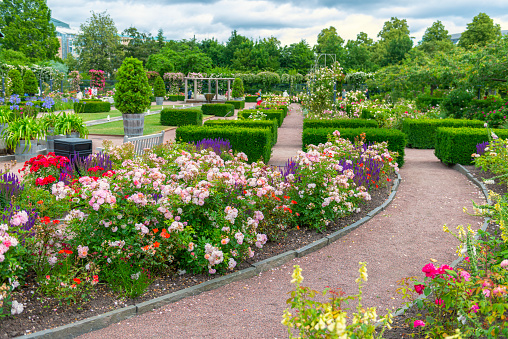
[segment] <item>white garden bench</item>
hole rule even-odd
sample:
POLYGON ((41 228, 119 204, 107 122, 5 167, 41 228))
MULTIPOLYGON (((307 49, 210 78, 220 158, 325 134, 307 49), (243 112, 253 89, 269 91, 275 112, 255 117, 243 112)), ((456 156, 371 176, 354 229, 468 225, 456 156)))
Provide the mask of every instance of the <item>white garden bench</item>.
MULTIPOLYGON (((150 149, 155 146, 163 144, 164 137, 165 131, 161 131, 160 133, 142 136, 128 137, 130 136, 124 136, 123 143, 131 142, 134 146, 137 155, 142 155, 145 149, 150 149)), ((100 152, 105 149, 102 147, 97 147, 97 151, 100 152)))

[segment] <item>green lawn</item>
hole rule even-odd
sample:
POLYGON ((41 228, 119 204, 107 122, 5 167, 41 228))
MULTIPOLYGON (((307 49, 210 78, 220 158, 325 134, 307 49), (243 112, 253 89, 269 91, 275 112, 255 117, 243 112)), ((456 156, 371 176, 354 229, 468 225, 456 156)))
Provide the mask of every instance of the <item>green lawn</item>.
MULTIPOLYGON (((123 121, 115 121, 107 123, 88 127, 90 134, 119 135, 124 135, 123 125, 123 121)), ((145 116, 144 123, 144 135, 155 134, 172 126, 164 126, 160 124, 160 114, 152 114, 154 115, 145 116)), ((208 115, 204 115, 204 118, 211 117, 208 115)), ((201 109, 200 107, 196 107, 193 109, 201 109)), ((102 113, 94 113, 97 114, 104 114, 102 113)), ((111 116, 111 110, 110 115, 111 116)))
MULTIPOLYGON (((110 112, 88 113, 79 113, 79 116, 82 117, 82 118, 84 122, 95 120, 106 119, 109 114, 110 118, 121 116, 121 114, 118 110, 114 109, 113 108, 110 112)), ((152 105, 150 108, 151 111, 161 110, 163 106, 159 105, 152 105)), ((171 108, 174 106, 172 105, 164 105, 164 108, 171 108)), ((176 107, 180 107, 184 105, 182 105, 173 105, 176 107)))

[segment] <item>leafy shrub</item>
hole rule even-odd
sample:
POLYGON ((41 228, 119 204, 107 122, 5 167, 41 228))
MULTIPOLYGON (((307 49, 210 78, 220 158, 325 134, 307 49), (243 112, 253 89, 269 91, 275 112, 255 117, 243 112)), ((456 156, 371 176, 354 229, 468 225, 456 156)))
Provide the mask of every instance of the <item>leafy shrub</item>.
POLYGON ((212 115, 222 117, 233 116, 234 114, 234 106, 230 104, 203 104, 201 107, 202 111, 204 115, 212 115))
POLYGON ((464 89, 459 88, 452 91, 444 98, 442 102, 442 106, 447 112, 448 116, 452 116, 455 118, 462 118, 464 114, 465 109, 470 106, 471 101, 474 97, 474 94, 464 89))
MULTIPOLYGON (((342 138, 347 139, 353 142, 355 138, 359 138, 361 134, 365 134, 365 143, 378 142, 388 142, 388 150, 394 152, 398 152, 397 162, 400 168, 404 165, 404 160, 406 141, 406 137, 404 133, 398 130, 375 128, 358 128, 354 129, 342 128, 338 129, 342 138)), ((302 136, 303 149, 306 149, 307 145, 311 144, 315 145, 326 142, 328 138, 337 128, 316 128, 314 129, 304 129, 302 136)))
MULTIPOLYGON (((266 115, 267 119, 274 120, 276 120, 279 128, 282 124, 284 119, 284 112, 281 110, 258 110, 261 112, 266 115)), ((257 111, 255 110, 244 110, 239 112, 238 113, 238 118, 241 119, 249 119, 251 115, 255 113, 257 111)))
POLYGON ((454 119, 404 119, 402 126, 402 130, 407 136, 408 142, 407 146, 415 148, 430 149, 434 148, 435 145, 436 133, 438 127, 464 127, 483 128, 484 124, 482 121, 476 120, 454 119))
POLYGON ((358 128, 362 127, 371 128, 378 128, 376 121, 364 119, 305 119, 303 123, 303 129, 312 128, 337 128, 335 129, 344 128, 358 128))
POLYGON ((434 107, 442 104, 443 100, 443 98, 438 98, 440 97, 433 96, 426 94, 420 94, 416 99, 416 104, 418 109, 425 110, 430 107, 434 107))
MULTIPOLYGON (((450 164, 455 164, 470 165, 472 162, 472 156, 476 151, 476 145, 489 140, 489 130, 485 129, 465 127, 461 128, 439 127, 436 134, 435 154, 443 163, 450 164)), ((494 133, 495 137, 508 138, 508 130, 502 129, 495 129, 490 131, 490 133, 494 133)))
POLYGON ((183 101, 185 100, 185 96, 183 95, 170 95, 166 96, 166 98, 168 101, 183 101))
POLYGON ((229 141, 234 152, 242 152, 246 154, 250 163, 262 160, 267 163, 271 156, 271 147, 272 143, 271 136, 271 131, 265 128, 250 128, 230 126, 224 127, 213 127, 183 126, 176 129, 176 139, 186 142, 197 142, 204 139, 212 139, 221 138, 229 141))
POLYGON ((272 146, 277 142, 278 135, 278 131, 277 122, 274 120, 251 120, 245 119, 247 120, 209 120, 204 123, 205 126, 215 127, 224 126, 234 126, 252 128, 268 128, 271 130, 272 138, 272 146))
POLYGON ((38 88, 37 79, 32 70, 28 69, 24 71, 23 80, 23 87, 24 93, 32 96, 38 93, 38 88))
POLYGON ((74 103, 74 110, 75 112, 84 113, 90 113, 109 112, 111 109, 111 103, 99 100, 88 99, 84 99, 79 102, 74 103))
POLYGON ((115 86, 116 91, 114 96, 115 106, 119 111, 125 114, 137 114, 145 112, 150 107, 151 103, 150 98, 152 90, 148 82, 147 76, 141 61, 135 58, 127 57, 123 62, 116 75, 118 81, 115 86))
POLYGON ((201 126, 203 123, 203 115, 202 111, 193 109, 172 109, 166 108, 161 111, 160 116, 160 121, 161 125, 168 126, 173 126, 196 125, 201 126))
POLYGON ((166 95, 166 91, 164 82, 162 78, 163 77, 158 76, 157 77, 154 84, 154 96, 157 97, 163 97, 166 95))
POLYGON ((239 98, 244 96, 244 91, 243 82, 241 78, 235 78, 233 82, 232 91, 232 97, 235 98, 239 98))
MULTIPOLYGON (((248 95, 246 96, 245 97, 245 102, 257 102, 257 100, 258 96, 256 95, 248 95)), ((262 100, 266 100, 267 96, 262 96, 262 100)))
POLYGON ((244 109, 245 107, 245 101, 241 100, 231 100, 224 103, 229 104, 230 104, 234 106, 235 109, 244 109))
POLYGON ((23 83, 22 79, 21 74, 17 69, 12 69, 8 71, 7 87, 6 92, 6 96, 8 96, 16 94, 20 96, 24 95, 23 83))

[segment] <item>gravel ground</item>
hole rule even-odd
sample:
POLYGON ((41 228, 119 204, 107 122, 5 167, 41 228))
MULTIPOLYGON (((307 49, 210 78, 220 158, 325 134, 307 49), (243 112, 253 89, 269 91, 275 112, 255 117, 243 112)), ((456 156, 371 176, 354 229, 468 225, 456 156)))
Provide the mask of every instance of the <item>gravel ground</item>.
POLYGON ((471 200, 481 201, 480 192, 463 175, 439 162, 433 154, 433 150, 407 149, 406 162, 400 172, 403 180, 394 202, 384 211, 356 230, 328 247, 247 280, 233 283, 215 290, 194 296, 82 336, 79 338, 109 338, 113 337, 142 338, 288 338, 286 328, 280 323, 286 300, 293 287, 290 283, 293 264, 299 264, 303 268, 304 285, 321 291, 326 286, 341 288, 347 294, 357 294, 356 279, 358 275, 358 263, 365 260, 368 264, 369 279, 364 288, 364 306, 376 306, 379 314, 384 314, 383 310, 401 307, 402 302, 395 292, 397 280, 410 276, 422 276, 421 269, 432 258, 437 260, 437 264, 450 264, 455 258, 456 239, 442 232, 443 223, 453 227, 460 224, 470 224, 477 230, 481 224, 481 218, 469 216, 462 212, 462 207, 472 208, 471 200))

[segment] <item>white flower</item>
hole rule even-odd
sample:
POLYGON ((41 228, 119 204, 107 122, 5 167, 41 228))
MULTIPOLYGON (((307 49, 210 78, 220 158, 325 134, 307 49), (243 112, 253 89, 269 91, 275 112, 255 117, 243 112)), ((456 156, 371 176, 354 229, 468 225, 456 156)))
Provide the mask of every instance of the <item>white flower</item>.
POLYGON ((20 314, 22 313, 24 309, 24 305, 22 303, 18 303, 15 299, 13 302, 12 300, 11 315, 20 314))

